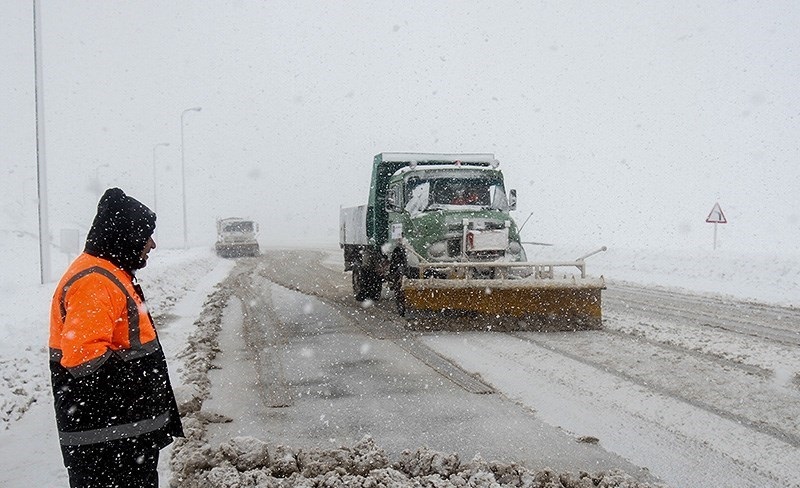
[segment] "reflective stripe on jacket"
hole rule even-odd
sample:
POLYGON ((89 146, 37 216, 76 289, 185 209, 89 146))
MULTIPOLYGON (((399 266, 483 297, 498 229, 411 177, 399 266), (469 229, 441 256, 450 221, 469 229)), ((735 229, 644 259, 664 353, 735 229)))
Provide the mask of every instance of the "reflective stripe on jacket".
POLYGON ((183 436, 178 412, 168 375, 167 365, 141 291, 131 275, 117 268, 109 261, 83 253, 73 262, 56 288, 51 308, 50 341, 50 367, 57 423, 62 446, 83 445, 145 435, 151 436, 155 445, 163 446, 171 441, 171 436, 183 436))
POLYGON ((132 278, 128 273, 116 267, 109 261, 83 253, 71 265, 57 287, 51 307, 50 340, 51 359, 56 360, 76 376, 93 372, 113 352, 117 352, 124 360, 149 354, 159 347, 154 327, 143 300, 135 290, 132 278))

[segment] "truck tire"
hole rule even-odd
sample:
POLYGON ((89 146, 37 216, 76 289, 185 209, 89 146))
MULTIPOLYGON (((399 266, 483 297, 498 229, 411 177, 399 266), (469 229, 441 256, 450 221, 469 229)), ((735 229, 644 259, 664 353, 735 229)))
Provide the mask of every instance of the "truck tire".
POLYGON ((371 271, 369 281, 370 284, 369 289, 369 294, 368 298, 374 301, 378 301, 381 297, 383 283, 380 275, 371 271))
POLYGON ((353 293, 356 300, 360 302, 367 300, 367 299, 376 301, 380 298, 382 286, 382 282, 380 276, 370 269, 358 266, 354 268, 352 275, 353 293))
POLYGON ((392 259, 390 271, 390 288, 394 291, 396 308, 399 315, 404 317, 406 314, 406 304, 405 297, 402 286, 403 277, 408 274, 408 266, 406 260, 405 255, 401 253, 395 253, 392 259))
POLYGON ((353 295, 356 301, 360 302, 366 300, 366 295, 365 290, 361 281, 361 276, 360 267, 355 267, 352 271, 352 281, 353 295))

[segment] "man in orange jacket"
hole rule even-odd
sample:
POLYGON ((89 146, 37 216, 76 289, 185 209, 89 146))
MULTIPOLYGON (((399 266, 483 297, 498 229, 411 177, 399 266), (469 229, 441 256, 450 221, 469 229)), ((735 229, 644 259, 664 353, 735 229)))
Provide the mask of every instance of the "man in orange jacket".
POLYGON ((50 366, 56 418, 62 454, 72 487, 158 487, 157 465, 159 450, 183 434, 180 418, 168 374, 166 361, 141 289, 135 278, 135 271, 145 266, 149 252, 157 246, 152 238, 157 217, 151 210, 119 189, 115 188, 106 191, 100 200, 84 251, 69 267, 56 288, 51 307, 50 332, 50 366))

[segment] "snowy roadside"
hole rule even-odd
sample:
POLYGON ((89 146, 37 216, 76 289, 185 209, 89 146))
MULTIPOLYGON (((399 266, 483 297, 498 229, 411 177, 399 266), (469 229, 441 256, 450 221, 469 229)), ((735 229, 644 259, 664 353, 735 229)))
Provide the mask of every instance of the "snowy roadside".
MULTIPOLYGON (((66 474, 62 464, 52 411, 52 401, 47 363, 47 346, 49 309, 54 283, 4 290, 3 305, 0 310, 0 416, 0 459, 4 460, 4 469, 0 470, 0 487, 54 486, 66 486, 66 474)), ((152 255, 148 267, 139 272, 138 276, 159 329, 161 341, 167 355, 173 381, 177 381, 177 369, 182 366, 175 356, 184 346, 192 324, 206 297, 217 283, 224 278, 233 266, 233 262, 220 260, 210 249, 196 248, 188 250, 159 250, 152 255)), ((162 473, 162 479, 168 479, 168 473, 162 473)))

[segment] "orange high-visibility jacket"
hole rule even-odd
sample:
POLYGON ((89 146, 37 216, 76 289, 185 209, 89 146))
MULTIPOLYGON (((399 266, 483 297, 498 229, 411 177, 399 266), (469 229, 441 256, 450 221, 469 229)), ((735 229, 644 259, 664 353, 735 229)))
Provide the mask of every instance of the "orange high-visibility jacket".
POLYGON ((108 260, 83 253, 71 264, 55 291, 51 312, 50 357, 51 382, 60 443, 65 456, 76 446, 110 442, 127 438, 137 437, 160 448, 172 442, 172 438, 183 435, 180 417, 168 374, 168 367, 140 288, 135 283, 133 275, 118 268, 108 260))
POLYGON ((84 253, 73 262, 57 286, 52 303, 51 310, 49 346, 52 361, 57 361, 75 377, 91 374, 105 362, 112 353, 125 360, 129 360, 149 354, 160 347, 156 337, 156 332, 145 304, 134 288, 133 277, 128 273, 116 267, 109 261, 84 253))

